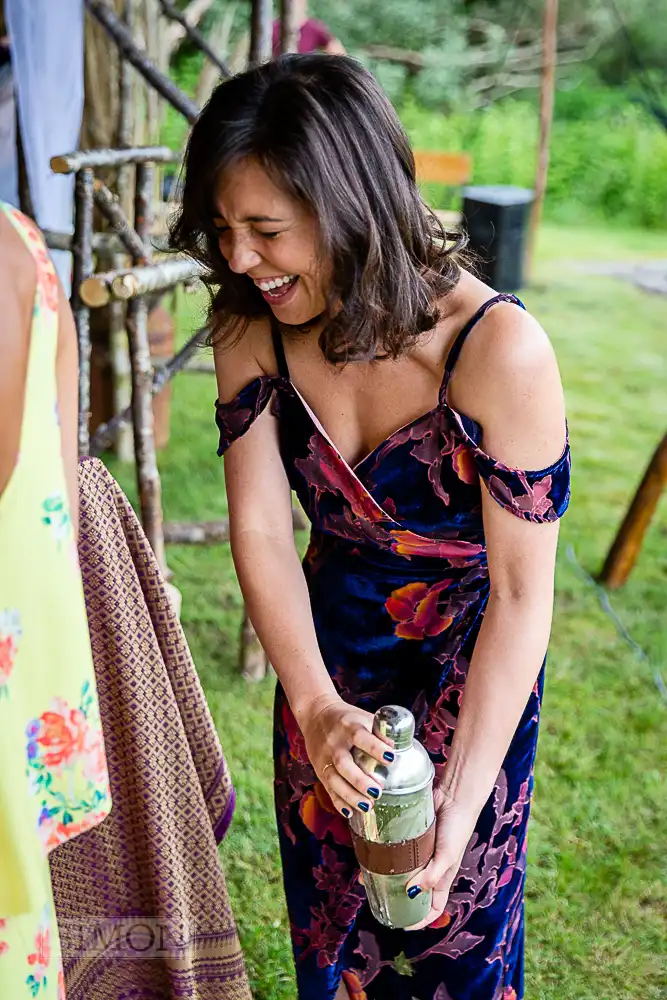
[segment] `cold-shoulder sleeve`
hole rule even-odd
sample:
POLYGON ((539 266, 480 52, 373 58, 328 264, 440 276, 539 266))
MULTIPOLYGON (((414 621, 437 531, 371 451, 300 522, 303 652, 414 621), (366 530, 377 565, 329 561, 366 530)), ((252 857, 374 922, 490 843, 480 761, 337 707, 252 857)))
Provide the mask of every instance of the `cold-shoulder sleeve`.
POLYGON ((509 467, 485 453, 478 444, 481 439, 481 428, 473 421, 461 415, 445 404, 465 442, 472 452, 478 474, 484 482, 492 498, 501 506, 517 517, 537 523, 552 522, 563 516, 569 504, 571 460, 567 426, 565 428, 565 445, 560 458, 549 467, 535 471, 522 470, 509 467))
POLYGON ((221 403, 218 399, 215 404, 215 418, 219 433, 219 443, 217 451, 218 456, 222 456, 231 444, 246 433, 252 424, 264 410, 269 402, 278 379, 272 376, 260 376, 244 387, 234 399, 227 403, 221 403))

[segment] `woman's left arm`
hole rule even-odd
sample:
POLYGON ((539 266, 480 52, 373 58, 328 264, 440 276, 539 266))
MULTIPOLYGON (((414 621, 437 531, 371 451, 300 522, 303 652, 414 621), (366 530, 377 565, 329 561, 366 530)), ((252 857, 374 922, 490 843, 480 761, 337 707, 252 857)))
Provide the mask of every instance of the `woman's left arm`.
MULTIPOLYGON (((493 499, 482 482, 482 506, 490 582, 490 595, 470 665, 458 720, 446 766, 436 793, 437 822, 436 852, 430 865, 409 884, 434 889, 432 910, 419 927, 432 922, 444 911, 450 889, 481 811, 494 788, 505 757, 543 663, 551 627, 558 521, 536 524, 512 514, 493 499)), ((490 313, 461 361, 461 374, 456 389, 456 403, 484 427, 483 452, 515 469, 542 469, 557 461, 563 451, 565 431, 564 404, 556 360, 545 334, 532 318, 504 305, 501 316, 490 313)))

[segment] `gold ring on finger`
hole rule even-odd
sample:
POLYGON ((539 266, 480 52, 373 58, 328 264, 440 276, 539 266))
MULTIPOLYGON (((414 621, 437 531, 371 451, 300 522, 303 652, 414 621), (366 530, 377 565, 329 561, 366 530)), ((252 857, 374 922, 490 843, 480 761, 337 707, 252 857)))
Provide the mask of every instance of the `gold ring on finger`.
POLYGON ((333 762, 328 762, 323 769, 322 774, 322 779, 324 779, 324 777, 328 768, 333 768, 334 766, 333 762))

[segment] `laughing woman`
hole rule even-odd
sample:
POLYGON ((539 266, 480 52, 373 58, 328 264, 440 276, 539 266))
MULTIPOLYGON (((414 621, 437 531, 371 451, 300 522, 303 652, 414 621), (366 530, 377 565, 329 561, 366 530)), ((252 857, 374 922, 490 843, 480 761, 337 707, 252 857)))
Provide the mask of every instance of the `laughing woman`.
POLYGON ((569 499, 569 457, 562 391, 556 362, 546 335, 515 297, 497 294, 466 270, 459 245, 449 242, 418 196, 412 153, 393 109, 370 74, 346 56, 289 56, 221 84, 193 128, 187 153, 182 206, 173 228, 173 244, 206 264, 215 288, 211 316, 219 394, 216 411, 226 478, 234 560, 250 616, 279 677, 275 711, 276 809, 300 1000, 404 1000, 519 1000, 523 995, 524 896, 526 842, 545 657, 551 622, 558 521, 569 499), (386 703, 400 703, 415 712, 419 736, 436 765, 437 839, 434 859, 409 888, 412 894, 434 887, 433 908, 422 926, 404 932, 381 927, 369 913, 346 823, 353 810, 370 811, 381 791, 353 762, 353 746, 390 761, 392 749, 371 734, 372 712, 386 703), (293 541, 290 490, 295 490, 312 523, 311 543, 301 565, 293 541))

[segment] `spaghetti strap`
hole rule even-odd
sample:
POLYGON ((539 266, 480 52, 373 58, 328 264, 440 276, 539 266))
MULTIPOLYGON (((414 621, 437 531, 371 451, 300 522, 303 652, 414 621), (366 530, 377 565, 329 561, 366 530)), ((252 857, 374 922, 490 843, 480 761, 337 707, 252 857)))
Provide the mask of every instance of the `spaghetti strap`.
POLYGON ((272 315, 271 320, 271 324, 273 345, 276 358, 279 375, 286 380, 290 380, 290 373, 285 354, 282 335, 278 323, 272 315))
POLYGON ((501 293, 484 302, 458 334, 450 350, 446 361, 441 389, 441 400, 444 395, 453 370, 466 338, 478 323, 494 305, 500 302, 510 302, 525 310, 523 303, 515 296, 511 294, 501 293))

